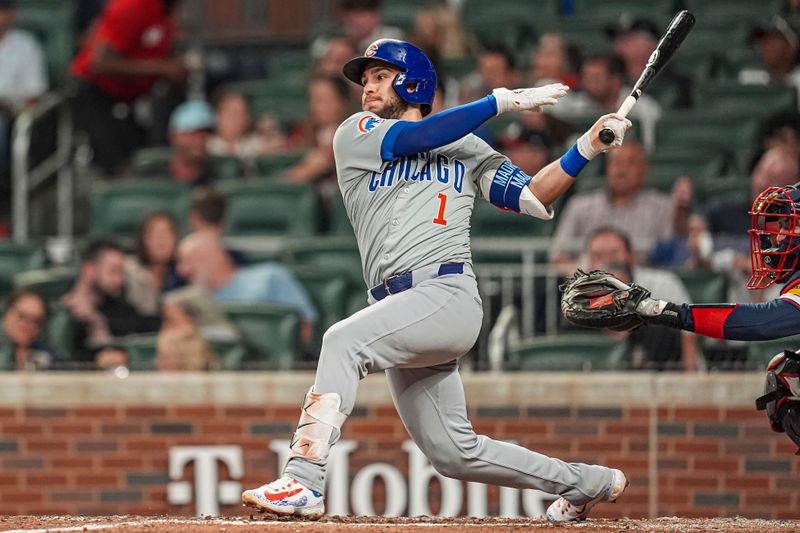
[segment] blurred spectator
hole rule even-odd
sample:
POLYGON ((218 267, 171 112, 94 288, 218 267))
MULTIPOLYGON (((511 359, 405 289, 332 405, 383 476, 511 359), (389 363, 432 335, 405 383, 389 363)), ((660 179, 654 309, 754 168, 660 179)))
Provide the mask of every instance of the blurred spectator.
MULTIPOLYGON (((552 113, 559 117, 574 116, 600 115, 617 111, 624 100, 630 93, 630 88, 624 85, 624 64, 621 58, 615 55, 595 55, 585 59, 582 64, 580 85, 582 90, 571 92, 552 108, 552 113)), ((628 116, 641 124, 643 142, 649 153, 655 145, 655 126, 661 114, 661 107, 650 95, 642 94, 628 116)))
POLYGON ((205 101, 193 100, 180 104, 173 112, 170 118, 170 142, 172 149, 172 154, 170 162, 170 171, 173 178, 177 181, 194 185, 206 185, 214 180, 215 172, 210 164, 208 150, 208 142, 214 127, 214 119, 211 107, 205 101))
POLYGON ((528 175, 533 176, 547 164, 551 161, 550 152, 551 145, 550 140, 544 132, 527 128, 516 122, 507 127, 504 135, 499 139, 498 144, 500 151, 512 161, 528 175))
POLYGON ((686 231, 677 232, 673 238, 661 241, 657 244, 650 257, 650 262, 652 266, 673 267, 698 268, 705 269, 711 266, 711 257, 714 247, 714 242, 705 219, 702 215, 694 214, 689 217, 686 231))
POLYGON ((304 319, 303 340, 307 342, 313 335, 313 325, 317 318, 317 312, 304 288, 289 270, 279 263, 266 263, 240 268, 235 264, 225 249, 218 235, 211 232, 196 232, 181 240, 178 253, 178 272, 192 284, 200 286, 213 295, 216 302, 265 302, 286 305, 295 308, 304 319))
POLYGON ((769 24, 762 24, 754 27, 751 34, 758 47, 763 65, 763 69, 745 68, 739 72, 739 82, 747 84, 776 84, 793 86, 800 91, 800 69, 797 64, 799 47, 798 36, 786 20, 779 16, 775 16, 769 24))
POLYGON ((456 10, 451 5, 432 5, 417 11, 412 36, 409 40, 425 51, 430 59, 437 58, 441 60, 458 59, 473 56, 477 48, 477 42, 464 27, 456 10))
MULTIPOLYGON (((648 19, 639 17, 631 17, 629 13, 624 13, 616 24, 606 28, 606 32, 613 41, 614 52, 623 59, 625 67, 625 80, 630 87, 636 82, 644 69, 659 40, 663 30, 658 28, 654 22, 648 19)), ((691 78, 674 72, 669 63, 658 75, 660 88, 672 86, 676 94, 675 107, 685 108, 691 106, 691 78)))
POLYGON ((89 244, 80 267, 79 277, 71 291, 61 298, 74 323, 74 344, 71 351, 73 359, 80 362, 94 362, 101 367, 126 363, 124 355, 112 347, 116 338, 135 333, 157 332, 161 324, 161 317, 141 315, 124 297, 125 275, 125 254, 121 247, 112 240, 96 240, 89 244))
POLYGON ((745 283, 751 273, 750 246, 748 231, 752 224, 752 218, 749 214, 754 199, 766 188, 794 183, 800 179, 800 162, 796 153, 779 144, 765 152, 758 161, 751 175, 750 198, 737 195, 723 195, 706 203, 706 217, 714 242, 714 252, 711 257, 712 270, 726 274, 729 278, 729 301, 756 302, 772 299, 771 290, 744 290, 745 283))
POLYGON ((209 343, 205 340, 191 317, 177 305, 164 305, 164 323, 158 337, 157 344, 156 368, 160 371, 207 371, 216 368, 216 356, 209 343))
POLYGON ((326 40, 317 42, 312 49, 312 54, 315 58, 315 64, 312 71, 315 76, 330 77, 343 77, 342 70, 342 65, 350 59, 362 53, 360 49, 356 49, 354 45, 344 36, 333 36, 326 40))
POLYGON ((580 61, 580 53, 577 47, 566 42, 563 36, 557 33, 545 33, 540 38, 537 46, 532 55, 532 64, 527 76, 531 86, 539 86, 551 83, 560 82, 574 89, 578 86, 579 81, 578 68, 580 61))
MULTIPOLYGON (((226 215, 227 203, 225 197, 210 187, 198 187, 193 191, 189 211, 189 226, 191 232, 210 232, 221 238, 225 231, 227 223, 226 215)), ((247 257, 237 250, 227 249, 228 254, 237 266, 245 266, 248 262, 247 257)))
POLYGON ((139 226, 135 237, 134 254, 125 260, 125 270, 126 292, 129 301, 142 315, 157 315, 161 306, 161 295, 165 292, 183 286, 184 282, 178 275, 176 269, 176 258, 179 235, 176 222, 168 212, 154 212, 147 216, 139 226))
MULTIPOLYGON (((760 145, 766 150, 777 147, 782 148, 792 153, 800 160, 800 113, 796 110, 782 110, 767 118, 762 127, 762 139, 760 145)), ((757 159, 754 159, 749 169, 751 172, 755 166, 757 159)))
POLYGON ((519 87, 520 79, 514 55, 502 45, 488 46, 480 55, 478 59, 478 70, 472 73, 463 80, 461 88, 460 102, 469 102, 486 96, 491 93, 493 89, 503 87, 511 89, 519 87))
POLYGON ((47 90, 48 84, 44 52, 36 38, 27 31, 13 28, 17 13, 17 0, 0 0, 0 108, 4 117, 14 117, 25 106, 33 102, 47 90))
POLYGON ((626 141, 623 146, 607 155, 607 177, 606 188, 593 192, 577 194, 569 200, 560 218, 552 241, 551 260, 562 269, 565 274, 571 274, 577 265, 580 248, 588 235, 599 228, 609 226, 617 228, 629 235, 635 251, 643 261, 649 256, 656 242, 671 237, 674 233, 673 228, 685 224, 684 218, 689 216, 688 206, 691 201, 691 186, 687 197, 685 182, 679 180, 672 196, 645 188, 645 180, 649 171, 647 159, 642 145, 634 141, 626 141))
MULTIPOLYGON (((592 232, 587 240, 587 252, 590 269, 602 269, 612 273, 627 283, 636 283, 650 289, 654 298, 663 299, 680 297, 682 302, 692 303, 684 285, 676 275, 668 271, 638 266, 628 235, 623 231, 609 226, 598 228, 592 232)), ((697 338, 692 332, 682 332, 662 327, 645 326, 632 332, 609 332, 609 334, 626 339, 630 351, 632 368, 664 370, 676 369, 681 362, 685 371, 698 371, 698 349, 697 338)))
POLYGON ((310 147, 309 151, 299 163, 285 171, 285 175, 290 181, 304 183, 323 180, 327 178, 335 179, 335 164, 332 145, 334 133, 338 127, 353 110, 349 97, 350 93, 346 82, 339 77, 312 78, 309 88, 309 102, 308 117, 295 131, 290 138, 290 143, 296 147, 310 147))
POLYGON ((169 56, 174 36, 176 12, 181 0, 109 0, 107 7, 93 26, 71 67, 71 73, 74 78, 72 103, 76 126, 87 134, 94 154, 94 162, 105 171, 114 175, 121 175, 130 154, 145 142, 146 134, 134 115, 134 102, 149 92, 157 79, 162 78, 175 82, 183 82, 188 73, 181 59, 169 56))
POLYGON ((279 154, 286 151, 287 143, 287 138, 280 126, 278 119, 272 115, 267 114, 259 116, 255 128, 261 143, 261 155, 279 154))
POLYGON ((38 340, 47 316, 47 305, 44 299, 37 293, 29 291, 18 291, 9 296, 4 310, 0 335, 0 370, 39 370, 52 368, 58 364, 58 360, 55 350, 38 340))
POLYGON ((756 196, 768 187, 785 185, 796 182, 800 176, 800 162, 797 155, 792 151, 780 145, 770 149, 761 156, 751 174, 750 198, 734 198, 722 196, 718 199, 710 199, 706 205, 706 215, 711 233, 716 237, 723 237, 744 240, 745 249, 749 249, 749 239, 747 233, 751 226, 751 217, 748 213, 756 196))
POLYGON ((381 9, 382 0, 339 0, 337 8, 337 16, 346 37, 350 41, 357 51, 362 52, 375 40, 385 38, 402 39, 404 34, 401 29, 384 25, 381 9))
POLYGON ((75 21, 75 25, 79 38, 79 42, 82 44, 86 36, 91 34, 92 28, 98 18, 101 14, 109 0, 73 0, 76 4, 75 21))
POLYGON ((253 131, 253 123, 246 99, 241 93, 231 90, 223 90, 215 99, 215 116, 216 132, 208 139, 208 152, 213 155, 222 156, 235 156, 242 160, 246 168, 253 170, 255 164, 255 160, 264 153, 265 144, 258 134, 253 131))

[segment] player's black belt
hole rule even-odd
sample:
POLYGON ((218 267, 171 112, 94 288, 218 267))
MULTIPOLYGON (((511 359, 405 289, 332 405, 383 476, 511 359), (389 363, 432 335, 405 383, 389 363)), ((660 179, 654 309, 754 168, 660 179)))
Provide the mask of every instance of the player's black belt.
MULTIPOLYGON (((370 293, 375 300, 379 301, 390 295, 398 293, 409 289, 413 287, 413 272, 407 272, 405 273, 396 275, 385 279, 382 284, 370 289, 370 293)), ((451 274, 462 274, 464 271, 464 263, 444 263, 439 266, 438 270, 433 277, 436 277, 451 274)))

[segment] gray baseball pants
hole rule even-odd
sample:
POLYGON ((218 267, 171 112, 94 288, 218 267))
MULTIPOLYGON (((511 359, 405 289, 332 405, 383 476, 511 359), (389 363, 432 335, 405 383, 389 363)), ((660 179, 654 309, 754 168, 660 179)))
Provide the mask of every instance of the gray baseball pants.
MULTIPOLYGON (((535 489, 562 496, 573 504, 580 505, 598 496, 613 481, 610 469, 600 466, 566 462, 537 453, 516 445, 495 440, 475 433, 468 419, 465 397, 457 360, 472 347, 479 333, 483 314, 476 283, 470 269, 469 273, 448 275, 424 281, 406 291, 387 297, 331 327, 325 334, 313 389, 320 393, 338 393, 342 400, 340 411, 349 416, 354 406, 359 381, 368 374, 385 371, 396 408, 409 434, 439 473, 451 478, 522 489, 535 489)), ((292 477, 313 490, 324 493, 326 464, 295 457, 288 462, 283 474, 292 477)))

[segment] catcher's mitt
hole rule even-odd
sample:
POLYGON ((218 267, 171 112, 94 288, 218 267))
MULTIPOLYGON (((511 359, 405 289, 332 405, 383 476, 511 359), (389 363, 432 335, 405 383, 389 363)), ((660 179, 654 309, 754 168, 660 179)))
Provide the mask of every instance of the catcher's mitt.
POLYGON ((619 331, 628 331, 633 330, 645 324, 645 318, 636 310, 639 303, 650 296, 650 292, 642 287, 634 284, 626 284, 608 272, 597 270, 588 273, 578 270, 572 278, 559 288, 563 293, 561 305, 562 314, 569 322, 581 326, 595 328, 607 328, 619 331))

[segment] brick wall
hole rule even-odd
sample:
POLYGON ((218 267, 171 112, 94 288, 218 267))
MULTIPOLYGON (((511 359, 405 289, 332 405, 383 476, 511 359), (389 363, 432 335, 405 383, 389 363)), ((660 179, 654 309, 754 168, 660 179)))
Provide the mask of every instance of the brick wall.
MULTIPOLYGON (((764 414, 747 407, 672 406, 648 408, 607 405, 600 407, 565 406, 497 405, 470 409, 476 431, 504 439, 515 439, 534 450, 568 460, 606 464, 624 469, 633 483, 618 505, 597 507, 598 516, 648 516, 654 503, 657 515, 800 518, 800 464, 787 437, 770 432, 764 414)), ((0 406, 0 514, 194 514, 194 506, 170 506, 166 500, 168 449, 177 445, 237 445, 243 447, 246 488, 272 479, 277 467, 275 454, 267 449, 270 440, 288 438, 298 415, 298 405, 288 402, 267 408, 248 405, 209 405, 201 402, 196 405, 153 406, 144 404, 113 407, 71 405, 67 407, 0 406)), ((408 437, 391 404, 375 403, 358 407, 346 426, 344 438, 358 441, 360 447, 350 455, 351 473, 376 461, 389 462, 406 474, 409 459, 399 446, 408 437)), ((497 512, 497 490, 490 490, 489 514, 497 512)), ((223 514, 246 514, 240 506, 222 506, 223 514)), ((431 491, 433 509, 437 509, 436 483, 431 491)), ((229 479, 225 468, 220 468, 220 479, 229 479)), ((192 481, 191 467, 185 471, 185 480, 192 481)))

